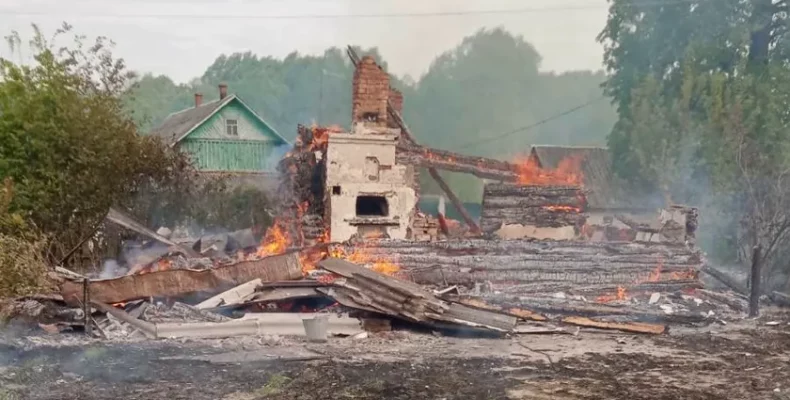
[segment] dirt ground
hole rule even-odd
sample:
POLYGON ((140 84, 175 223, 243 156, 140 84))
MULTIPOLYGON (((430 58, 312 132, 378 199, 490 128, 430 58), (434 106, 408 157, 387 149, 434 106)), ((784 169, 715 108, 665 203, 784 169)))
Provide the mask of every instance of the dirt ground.
POLYGON ((790 399, 790 318, 782 317, 777 324, 766 325, 767 319, 696 328, 673 328, 668 335, 652 336, 583 331, 575 335, 522 335, 504 339, 452 338, 406 332, 386 332, 363 339, 333 338, 326 344, 306 343, 303 338, 270 336, 234 338, 218 340, 182 340, 122 342, 89 341, 78 336, 23 336, 8 331, 0 340, 0 399, 209 399, 238 400, 273 399, 695 399, 790 399))

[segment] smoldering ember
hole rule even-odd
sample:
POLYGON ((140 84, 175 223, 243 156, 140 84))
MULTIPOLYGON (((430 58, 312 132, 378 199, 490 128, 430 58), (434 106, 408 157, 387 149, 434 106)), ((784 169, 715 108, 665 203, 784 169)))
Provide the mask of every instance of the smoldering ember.
POLYGON ((4 306, 12 322, 0 342, 0 396, 26 392, 29 398, 169 398, 244 399, 267 398, 396 398, 653 399, 772 398, 790 389, 788 314, 781 309, 782 294, 749 303, 747 290, 708 264, 696 241, 699 210, 630 192, 612 171, 604 148, 535 146, 522 158, 508 162, 454 153, 421 145, 400 114, 405 96, 390 86, 389 76, 371 56, 360 58, 348 48, 354 66, 351 130, 328 126, 298 126, 294 147, 280 160, 276 219, 259 242, 251 230, 193 238, 178 238, 167 229, 143 226, 119 210, 109 210, 107 220, 154 244, 145 255, 100 276, 84 276, 58 266, 49 274, 58 284, 53 292, 19 298, 4 306), (473 218, 437 171, 468 173, 485 181, 480 220, 473 218), (429 174, 444 192, 437 215, 422 212, 418 206, 420 174, 429 174), (454 207, 463 218, 458 222, 446 216, 444 207, 454 207), (748 313, 757 305, 762 316, 749 320, 748 313))

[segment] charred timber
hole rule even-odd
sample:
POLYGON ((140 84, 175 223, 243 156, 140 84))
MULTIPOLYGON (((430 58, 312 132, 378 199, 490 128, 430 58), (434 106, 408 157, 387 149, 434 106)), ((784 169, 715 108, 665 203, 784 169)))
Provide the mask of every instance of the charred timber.
POLYGON ((657 290, 661 285, 667 292, 699 286, 698 273, 704 262, 701 252, 683 245, 652 243, 612 242, 603 243, 589 242, 521 240, 493 240, 471 239, 434 242, 413 242, 386 240, 365 243, 364 250, 370 257, 389 260, 399 265, 403 276, 417 283, 437 286, 450 285, 470 286, 477 282, 489 281, 505 290, 511 289, 516 293, 570 291, 574 289, 589 293, 596 293, 620 286, 645 286, 644 290, 657 290))
POLYGON ((633 321, 656 323, 696 324, 710 321, 707 317, 698 313, 689 312, 689 313, 676 312, 672 314, 646 309, 641 309, 634 306, 618 306, 602 304, 593 304, 565 299, 531 298, 496 295, 483 296, 483 300, 487 303, 507 309, 517 308, 552 316, 599 317, 616 317, 633 321))
MULTIPOLYGON (((200 271, 195 270, 175 269, 145 274, 131 275, 113 279, 93 280, 89 283, 90 299, 110 304, 152 297, 161 297, 178 296, 196 292, 207 291, 218 292, 247 282, 260 277, 263 282, 294 280, 302 277, 302 267, 299 257, 296 252, 252 261, 247 261, 200 271)), ((76 304, 82 301, 82 282, 64 281, 61 286, 61 294, 67 303, 76 304)))
POLYGON ((489 158, 469 156, 444 150, 430 148, 414 144, 403 144, 398 147, 397 164, 413 165, 426 168, 434 168, 440 170, 472 174, 482 179, 489 179, 501 181, 514 182, 518 180, 518 172, 517 165, 507 162, 489 158))
POLYGON ((578 186, 545 186, 506 184, 487 184, 484 189, 481 220, 481 229, 486 233, 492 233, 505 225, 519 224, 525 226, 545 227, 582 226, 586 221, 586 217, 583 213, 587 205, 584 191, 578 186))

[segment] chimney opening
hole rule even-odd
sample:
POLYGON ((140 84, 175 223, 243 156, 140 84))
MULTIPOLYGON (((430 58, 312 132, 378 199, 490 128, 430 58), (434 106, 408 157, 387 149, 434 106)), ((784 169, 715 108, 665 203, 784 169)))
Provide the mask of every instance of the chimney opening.
POLYGON ((385 217, 389 215, 388 204, 386 198, 382 196, 358 196, 356 199, 356 216, 383 216, 385 217))
POLYGON ((368 122, 377 122, 379 119, 379 113, 375 112, 364 112, 362 116, 363 121, 368 122))

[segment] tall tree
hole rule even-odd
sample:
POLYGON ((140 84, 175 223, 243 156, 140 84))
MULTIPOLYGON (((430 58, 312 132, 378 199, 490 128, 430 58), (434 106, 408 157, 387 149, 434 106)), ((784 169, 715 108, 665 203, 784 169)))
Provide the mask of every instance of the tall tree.
MULTIPOLYGON (((120 95, 128 86, 128 81, 132 76, 125 68, 123 60, 112 58, 111 43, 100 37, 93 43, 84 43, 82 36, 75 35, 73 44, 57 50, 34 25, 35 34, 29 45, 34 54, 32 63, 21 64, 0 58, 0 174, 6 181, 5 194, 10 193, 0 213, 18 216, 29 222, 48 239, 48 257, 55 262, 84 238, 101 222, 109 207, 134 195, 138 189, 152 182, 163 182, 186 166, 184 157, 166 150, 156 139, 138 137, 134 123, 125 113, 120 95)), ((15 48, 23 44, 20 35, 15 33, 10 36, 10 42, 15 48)), ((55 41, 69 33, 72 27, 65 25, 55 35, 55 41)), ((0 224, 0 234, 19 234, 5 224, 0 224)))
POLYGON ((661 4, 635 0, 613 0, 608 22, 599 39, 606 45, 605 62, 610 74, 605 86, 618 108, 618 120, 608 140, 616 170, 632 180, 647 186, 657 186, 681 200, 707 201, 717 206, 706 210, 710 218, 730 219, 737 228, 737 243, 741 249, 741 258, 748 259, 751 246, 762 245, 770 273, 789 267, 774 256, 787 243, 788 223, 787 175, 788 167, 788 89, 788 4, 783 0, 750 0, 693 1, 661 4), (714 217, 715 208, 728 210, 714 217))

